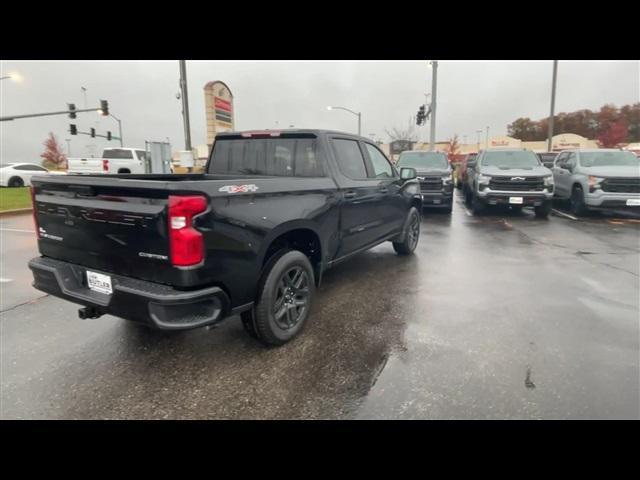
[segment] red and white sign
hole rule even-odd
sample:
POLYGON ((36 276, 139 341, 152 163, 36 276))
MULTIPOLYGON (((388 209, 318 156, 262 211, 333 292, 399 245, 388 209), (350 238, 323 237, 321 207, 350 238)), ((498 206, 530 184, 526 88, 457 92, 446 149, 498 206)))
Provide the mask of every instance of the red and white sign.
POLYGON ((214 105, 216 109, 231 112, 232 110, 231 102, 222 99, 218 97, 214 97, 214 105))

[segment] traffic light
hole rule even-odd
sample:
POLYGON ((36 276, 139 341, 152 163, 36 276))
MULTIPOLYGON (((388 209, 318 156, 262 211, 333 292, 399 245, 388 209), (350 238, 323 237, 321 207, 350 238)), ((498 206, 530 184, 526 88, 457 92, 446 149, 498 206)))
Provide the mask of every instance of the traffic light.
POLYGON ((71 103, 69 103, 68 106, 69 113, 69 117, 70 119, 74 119, 76 118, 76 114, 75 112, 76 108, 75 104, 71 103))
POLYGON ((107 131, 107 140, 110 141, 111 141, 112 137, 111 136, 111 132, 109 131, 107 131))
POLYGON ((95 128, 91 128, 90 131, 91 137, 94 138, 95 138, 96 134, 95 133, 95 128))
POLYGON ((108 103, 108 101, 106 100, 100 100, 100 104, 101 114, 104 116, 109 116, 108 103))
POLYGON ((77 128, 75 124, 70 124, 70 134, 73 135, 77 135, 77 128))
POLYGON ((416 124, 420 126, 421 125, 425 122, 426 116, 425 109, 425 105, 421 105, 419 108, 416 118, 416 124))

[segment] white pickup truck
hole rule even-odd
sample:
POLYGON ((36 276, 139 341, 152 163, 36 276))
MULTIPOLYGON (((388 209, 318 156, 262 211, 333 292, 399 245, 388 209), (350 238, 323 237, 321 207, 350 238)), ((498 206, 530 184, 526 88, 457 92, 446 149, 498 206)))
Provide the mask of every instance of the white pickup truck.
POLYGON ((123 174, 130 173, 135 174, 146 173, 146 153, 144 149, 128 148, 105 148, 101 157, 92 158, 88 157, 68 158, 68 174, 123 174))

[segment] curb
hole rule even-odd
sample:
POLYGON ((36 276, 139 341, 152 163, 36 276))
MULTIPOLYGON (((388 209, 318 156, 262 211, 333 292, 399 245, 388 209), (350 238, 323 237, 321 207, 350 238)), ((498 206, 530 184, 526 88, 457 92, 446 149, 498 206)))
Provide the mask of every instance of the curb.
POLYGON ((17 215, 25 213, 29 213, 33 211, 31 207, 28 208, 16 209, 10 210, 0 211, 0 217, 17 215))

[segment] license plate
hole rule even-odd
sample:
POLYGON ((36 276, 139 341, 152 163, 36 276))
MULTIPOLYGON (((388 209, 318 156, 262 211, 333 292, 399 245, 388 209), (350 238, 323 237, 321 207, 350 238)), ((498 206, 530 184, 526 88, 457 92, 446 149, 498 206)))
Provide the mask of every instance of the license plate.
POLYGON ((87 277, 88 286, 90 289, 100 293, 112 295, 113 291, 112 290, 111 277, 107 275, 101 274, 96 272, 86 271, 87 277))
POLYGON ((640 199, 627 199, 626 204, 628 206, 640 206, 640 199))
POLYGON ((509 197, 509 203, 512 204, 523 204, 523 197, 509 197))
POLYGON ((441 202, 441 200, 439 199, 434 199, 433 202, 435 204, 440 204, 441 202))

